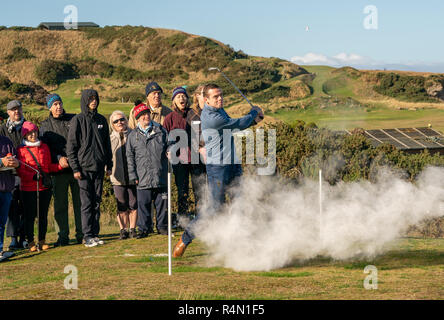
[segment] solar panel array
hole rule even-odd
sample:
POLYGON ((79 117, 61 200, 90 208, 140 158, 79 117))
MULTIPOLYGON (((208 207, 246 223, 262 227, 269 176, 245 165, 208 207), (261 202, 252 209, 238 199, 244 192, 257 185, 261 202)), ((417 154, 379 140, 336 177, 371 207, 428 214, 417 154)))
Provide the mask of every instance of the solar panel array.
MULTIPOLYGON (((384 143, 388 143, 394 145, 397 149, 408 150, 439 149, 444 149, 444 135, 434 129, 425 127, 426 128, 404 128, 382 129, 365 130, 364 134, 371 142, 375 147, 384 143)), ((346 130, 347 134, 351 134, 350 132, 346 130)))

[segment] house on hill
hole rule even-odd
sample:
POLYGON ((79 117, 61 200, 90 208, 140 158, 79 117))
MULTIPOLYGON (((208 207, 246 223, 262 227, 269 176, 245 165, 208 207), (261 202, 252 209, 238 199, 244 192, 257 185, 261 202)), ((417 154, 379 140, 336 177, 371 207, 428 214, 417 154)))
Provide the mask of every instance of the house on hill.
MULTIPOLYGON (((424 127, 420 128, 402 128, 384 129, 364 130, 363 134, 371 141, 372 145, 376 147, 384 143, 389 143, 398 149, 410 154, 419 153, 424 150, 428 150, 431 154, 438 153, 444 156, 444 135, 438 131, 435 130, 430 127, 424 127)), ((349 131, 345 130, 349 134, 353 134, 349 131)))
MULTIPOLYGON (((66 30, 64 24, 64 22, 41 22, 38 27, 39 29, 50 30, 66 30)), ((92 22, 78 22, 77 24, 78 28, 99 28, 100 26, 92 22)))

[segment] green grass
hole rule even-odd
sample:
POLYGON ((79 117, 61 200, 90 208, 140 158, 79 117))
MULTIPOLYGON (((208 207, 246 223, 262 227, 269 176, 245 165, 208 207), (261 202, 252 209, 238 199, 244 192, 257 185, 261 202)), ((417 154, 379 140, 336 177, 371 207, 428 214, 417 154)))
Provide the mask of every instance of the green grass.
MULTIPOLYGON (((118 241, 118 228, 114 226, 102 226, 102 233, 106 242, 104 246, 89 248, 79 245, 72 245, 34 254, 22 251, 10 260, 1 264, 0 271, 0 299, 96 299, 105 300, 128 299, 163 299, 216 300, 221 299, 234 300, 257 299, 261 300, 272 299, 441 299, 444 295, 444 239, 426 239, 404 238, 391 243, 391 251, 373 259, 340 262, 324 257, 320 257, 301 263, 295 263, 280 269, 266 272, 240 272, 210 263, 210 252, 204 244, 197 240, 188 248, 183 258, 173 260, 173 275, 168 277, 168 260, 164 255, 168 248, 166 236, 157 235, 139 240, 118 241), (378 290, 369 291, 364 289, 363 282, 366 276, 363 269, 370 263, 378 268, 378 290), (64 285, 64 267, 70 264, 78 269, 78 290, 65 290, 64 285)), ((47 235, 48 242, 54 241, 57 235, 54 231, 47 235)), ((173 239, 173 244, 177 241, 179 233, 173 239)))
POLYGON ((264 272, 262 273, 258 273, 257 275, 262 277, 266 277, 285 278, 304 277, 311 276, 314 274, 310 272, 288 273, 278 272, 264 272))
MULTIPOLYGON (((58 94, 62 97, 65 109, 69 112, 76 113, 80 113, 80 95, 76 95, 76 91, 80 88, 87 85, 92 85, 94 89, 98 91, 100 96, 101 91, 98 87, 101 85, 95 85, 93 80, 87 79, 76 79, 74 80, 69 80, 66 82, 61 84, 58 89, 52 92, 58 94)), ((131 109, 134 105, 130 103, 108 102, 101 99, 99 107, 99 112, 104 115, 109 115, 115 110, 120 110, 124 112, 128 115, 131 109)), ((101 80, 102 82, 106 82, 106 80, 101 80)))
POLYGON ((426 109, 414 111, 412 110, 394 110, 386 107, 368 108, 350 108, 338 106, 339 107, 331 107, 323 109, 313 108, 306 110, 279 110, 271 115, 288 123, 292 123, 298 120, 302 120, 308 123, 314 122, 321 127, 327 127, 333 129, 352 129, 358 127, 369 129, 400 127, 426 127, 431 123, 435 129, 444 131, 444 110, 436 109, 426 109))

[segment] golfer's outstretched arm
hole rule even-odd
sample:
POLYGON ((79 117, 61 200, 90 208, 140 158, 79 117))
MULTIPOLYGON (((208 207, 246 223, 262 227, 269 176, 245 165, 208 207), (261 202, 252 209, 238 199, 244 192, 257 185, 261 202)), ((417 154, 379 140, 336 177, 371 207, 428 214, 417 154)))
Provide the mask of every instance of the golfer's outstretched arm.
POLYGON ((223 129, 229 129, 233 130, 235 129, 244 130, 254 124, 254 119, 257 117, 258 113, 257 111, 252 109, 246 116, 239 118, 233 119, 224 111, 217 115, 213 118, 208 121, 208 127, 213 128, 218 130, 223 129))

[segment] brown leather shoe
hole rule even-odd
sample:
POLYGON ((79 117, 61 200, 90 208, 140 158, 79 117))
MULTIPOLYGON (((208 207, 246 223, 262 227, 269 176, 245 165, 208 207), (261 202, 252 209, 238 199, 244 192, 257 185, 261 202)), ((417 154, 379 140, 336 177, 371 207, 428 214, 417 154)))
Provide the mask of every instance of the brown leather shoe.
POLYGON ((173 250, 173 255, 171 255, 175 258, 182 257, 185 251, 187 246, 182 240, 182 238, 180 238, 179 242, 176 244, 173 250))
POLYGON ((49 245, 47 245, 45 240, 41 240, 40 242, 39 240, 39 248, 44 251, 48 250, 50 248, 49 245))
POLYGON ((36 252, 38 249, 34 241, 33 241, 29 243, 28 248, 29 246, 29 251, 32 252, 36 252))

